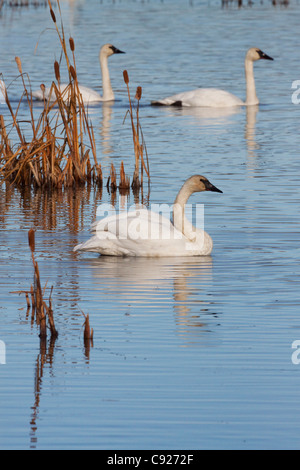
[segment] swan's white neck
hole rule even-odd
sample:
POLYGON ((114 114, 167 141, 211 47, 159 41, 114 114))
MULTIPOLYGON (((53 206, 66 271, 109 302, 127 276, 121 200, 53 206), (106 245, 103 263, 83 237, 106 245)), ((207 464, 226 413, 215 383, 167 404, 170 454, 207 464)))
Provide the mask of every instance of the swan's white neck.
POLYGON ((251 60, 246 57, 245 62, 246 87, 246 105, 255 105, 259 104, 259 101, 257 97, 256 92, 254 73, 253 60, 251 60))
POLYGON ((191 240, 195 238, 196 229, 189 220, 185 217, 185 207, 190 197, 194 192, 188 184, 184 184, 179 193, 175 201, 173 209, 173 223, 176 229, 185 235, 189 239, 191 240))
POLYGON ((108 57, 100 52, 100 56, 99 57, 102 75, 103 98, 104 101, 107 101, 114 100, 114 95, 111 84, 108 66, 108 57))

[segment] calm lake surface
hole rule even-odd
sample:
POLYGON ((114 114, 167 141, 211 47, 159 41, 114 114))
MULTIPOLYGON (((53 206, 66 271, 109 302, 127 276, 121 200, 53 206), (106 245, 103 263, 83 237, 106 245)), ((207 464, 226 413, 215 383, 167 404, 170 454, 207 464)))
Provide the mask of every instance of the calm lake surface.
MULTIPOLYGON (((136 202, 132 194, 127 199, 90 189, 51 195, 32 191, 22 193, 14 188, 0 188, 0 340, 6 345, 6 364, 0 364, 0 449, 300 449, 300 366, 292 362, 292 343, 300 339, 300 265, 299 234, 300 197, 299 184, 300 108, 292 103, 292 82, 300 79, 298 42, 300 18, 300 5, 294 2, 286 8, 258 2, 250 8, 222 8, 219 1, 75 1, 61 3, 66 34, 75 37, 79 82, 102 92, 98 55, 99 47, 108 41, 127 53, 109 59, 111 79, 117 99, 114 104, 90 108, 97 144, 97 153, 107 179, 111 162, 118 168, 123 159, 127 174, 133 175, 134 161, 130 120, 124 120, 129 101, 122 73, 127 68, 133 95, 137 86, 143 86, 141 121, 150 161, 151 187, 146 184, 140 202, 172 204, 183 181, 193 174, 205 174, 223 193, 194 195, 192 202, 205 204, 205 227, 216 243, 211 257, 190 259, 105 259, 93 254, 73 254, 73 247, 90 237, 89 228, 101 203, 114 203, 118 208, 136 202), (244 55, 254 45, 276 59, 255 64, 257 92, 261 102, 259 108, 210 114, 200 109, 152 108, 151 100, 196 87, 221 87, 245 98, 244 55), (53 308, 59 336, 56 342, 41 348, 37 328, 26 311, 26 297, 11 293, 29 288, 33 278, 32 262, 26 235, 29 229, 36 228, 36 255, 43 283, 53 287, 53 308), (94 334, 94 346, 86 349, 83 339, 83 312, 89 315, 94 334)), ((53 61, 59 59, 60 49, 47 7, 11 10, 5 7, 0 17, 0 70, 9 86, 9 96, 16 107, 23 90, 14 59, 18 55, 34 89, 53 80, 53 61)), ((22 103, 19 117, 28 120, 28 109, 22 103)), ((0 111, 10 123, 5 105, 0 111)))

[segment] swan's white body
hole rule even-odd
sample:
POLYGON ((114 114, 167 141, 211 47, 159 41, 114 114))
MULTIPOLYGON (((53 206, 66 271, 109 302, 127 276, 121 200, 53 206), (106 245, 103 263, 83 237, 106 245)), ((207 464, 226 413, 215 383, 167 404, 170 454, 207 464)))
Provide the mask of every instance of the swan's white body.
MULTIPOLYGON (((108 66, 108 59, 111 55, 115 54, 124 53, 110 44, 106 44, 101 48, 99 56, 100 66, 101 66, 102 80, 103 95, 102 96, 94 90, 84 86, 79 85, 79 90, 82 96, 82 99, 85 104, 90 104, 109 101, 113 101, 115 98, 113 90, 111 84, 110 76, 108 66)), ((55 101, 56 99, 55 93, 52 92, 50 97, 51 88, 46 88, 43 90, 38 90, 32 93, 33 97, 39 100, 55 101)), ((68 91, 67 93, 68 84, 60 84, 60 91, 63 96, 64 101, 68 102, 69 100, 68 91)))
POLYGON ((0 81, 0 104, 4 104, 6 102, 5 97, 6 89, 5 84, 1 79, 0 81))
POLYGON ((168 219, 160 214, 144 209, 138 209, 132 212, 111 216, 93 224, 92 230, 95 234, 91 239, 84 243, 75 247, 74 251, 93 252, 109 256, 146 257, 174 257, 207 256, 211 254, 213 247, 213 242, 210 236, 203 230, 195 228, 188 220, 185 215, 185 206, 190 196, 195 192, 208 191, 221 192, 210 183, 206 178, 196 175, 185 182, 176 199, 173 210, 173 223, 168 219))
POLYGON ((245 59, 246 92, 247 94, 245 102, 236 96, 224 90, 213 88, 206 88, 183 92, 163 99, 151 102, 154 105, 164 105, 168 106, 173 105, 189 107, 193 106, 198 107, 215 107, 219 108, 226 107, 256 105, 260 103, 257 97, 255 83, 253 65, 254 62, 261 59, 274 60, 259 49, 255 48, 250 48, 247 53, 245 59))

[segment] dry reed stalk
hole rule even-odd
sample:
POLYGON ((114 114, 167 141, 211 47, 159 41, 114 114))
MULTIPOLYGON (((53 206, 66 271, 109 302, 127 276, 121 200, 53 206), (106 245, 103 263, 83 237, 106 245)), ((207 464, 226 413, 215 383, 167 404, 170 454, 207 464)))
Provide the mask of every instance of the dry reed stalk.
POLYGON ((110 174, 109 178, 108 179, 107 186, 108 190, 110 188, 112 192, 115 192, 117 189, 117 179, 115 167, 113 163, 111 163, 110 174))
POLYGON ((100 188, 102 188, 103 184, 103 175, 102 171, 101 164, 94 166, 93 171, 93 178, 94 184, 100 188))
POLYGON ((44 292, 41 287, 39 268, 34 256, 35 250, 35 232, 32 228, 28 233, 28 241, 31 252, 33 265, 34 269, 34 287, 31 286, 32 306, 32 310, 36 312, 37 323, 40 328, 40 338, 44 340, 47 336, 47 317, 49 323, 51 334, 51 338, 57 338, 58 333, 55 327, 53 313, 51 296, 52 298, 52 287, 49 299, 49 305, 48 307, 43 298, 46 286, 45 285, 44 292))
POLYGON ((89 340, 93 341, 93 330, 90 326, 89 316, 88 314, 86 315, 83 314, 85 318, 84 329, 84 339, 85 341, 89 340))
POLYGON ((120 176, 119 189, 121 193, 128 192, 130 188, 130 178, 126 176, 123 160, 121 163, 120 172, 120 176))
POLYGON ((37 263, 34 258, 35 246, 35 233, 33 229, 28 232, 28 239, 29 245, 31 252, 34 269, 34 292, 35 304, 37 316, 37 322, 40 327, 40 338, 47 338, 47 328, 45 311, 43 302, 43 298, 40 280, 39 268, 37 263))
POLYGON ((90 354, 90 350, 91 346, 93 349, 93 338, 94 334, 93 330, 90 326, 89 315, 87 314, 86 316, 82 311, 83 316, 85 317, 84 328, 84 342, 85 354, 87 358, 88 360, 89 358, 90 354))

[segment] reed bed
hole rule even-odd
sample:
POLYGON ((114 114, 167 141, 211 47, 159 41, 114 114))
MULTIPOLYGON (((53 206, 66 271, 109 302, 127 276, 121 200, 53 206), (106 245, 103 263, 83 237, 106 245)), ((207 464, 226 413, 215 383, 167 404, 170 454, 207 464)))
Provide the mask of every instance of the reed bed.
MULTIPOLYGON (((88 112, 82 98, 78 82, 75 55, 75 40, 71 37, 67 40, 64 30, 59 0, 57 4, 60 17, 60 26, 53 10, 51 0, 48 0, 51 18, 56 30, 62 50, 60 62, 54 61, 54 70, 55 78, 50 87, 50 100, 46 100, 45 85, 41 83, 41 89, 44 94, 43 106, 41 114, 36 118, 29 76, 23 72, 21 58, 15 58, 23 88, 23 93, 15 111, 5 88, 5 99, 12 121, 8 126, 5 122, 4 117, 0 114, 0 184, 7 183, 22 188, 29 187, 47 189, 76 188, 90 184, 102 189, 103 183, 103 175, 101 165, 98 161, 93 126, 88 116, 88 112), (61 89, 61 70, 63 58, 66 65, 69 81, 67 88, 61 89), (29 119, 24 123, 19 117, 20 108, 23 101, 28 106, 29 119), (16 142, 12 143, 12 132, 16 137, 16 142)), ((128 73, 125 69, 123 74, 128 93, 129 103, 129 109, 125 116, 130 115, 134 147, 135 167, 132 183, 126 173, 122 161, 119 174, 119 184, 117 180, 117 172, 112 164, 106 187, 112 192, 119 190, 122 194, 128 193, 131 187, 135 193, 143 186, 144 171, 147 175, 149 184, 150 180, 149 160, 140 122, 140 102, 142 95, 142 88, 138 86, 135 97, 138 106, 134 107, 130 94, 128 73)))
MULTIPOLYGON (((3 116, 0 116, 1 133, 0 146, 0 176, 1 180, 21 187, 28 186, 48 188, 76 187, 90 182, 102 186, 102 170, 97 161, 96 148, 93 128, 88 118, 88 114, 79 91, 75 58, 75 43, 73 38, 66 40, 62 21, 59 29, 50 0, 48 0, 51 17, 56 29, 62 48, 69 75, 69 84, 66 90, 60 90, 60 70, 61 64, 55 61, 54 68, 56 82, 52 83, 50 90, 54 98, 50 101, 44 100, 44 108, 37 121, 34 116, 33 101, 28 84, 29 79, 23 72, 20 57, 16 59, 24 91, 16 111, 14 111, 6 91, 5 100, 12 119, 12 124, 8 127, 5 124, 3 116), (31 138, 25 138, 21 122, 18 117, 21 102, 25 97, 29 109, 31 138), (14 130, 19 142, 13 145, 9 137, 9 128, 14 130), (72 62, 69 57, 67 43, 69 44, 72 62)), ((45 90, 43 83, 40 89, 45 90)))

